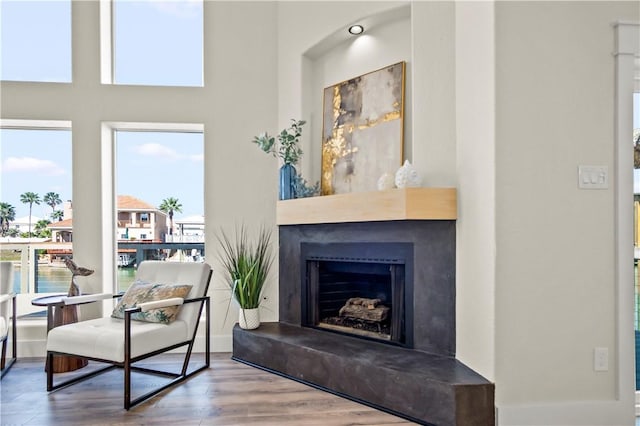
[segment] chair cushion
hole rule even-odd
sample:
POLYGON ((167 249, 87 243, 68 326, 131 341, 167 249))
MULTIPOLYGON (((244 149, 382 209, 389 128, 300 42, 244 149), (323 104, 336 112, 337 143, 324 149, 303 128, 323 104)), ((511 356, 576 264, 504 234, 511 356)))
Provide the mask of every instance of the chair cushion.
MULTIPOLYGON (((150 283, 140 280, 136 280, 130 286, 114 309, 111 316, 115 318, 123 319, 125 309, 136 307, 140 303, 167 299, 176 297, 185 298, 191 289, 192 285, 150 283)), ((153 309, 151 309, 146 312, 135 313, 131 315, 132 320, 169 324, 175 320, 182 305, 177 305, 153 309)))
MULTIPOLYGON (((110 317, 105 317, 56 327, 50 330, 47 339, 47 351, 53 351, 65 353, 72 353, 76 355, 117 362, 124 362, 124 320, 110 317)), ((137 321, 131 323, 131 336, 132 343, 131 354, 133 358, 179 343, 191 340, 186 322, 179 319, 169 324, 154 323, 137 321)))

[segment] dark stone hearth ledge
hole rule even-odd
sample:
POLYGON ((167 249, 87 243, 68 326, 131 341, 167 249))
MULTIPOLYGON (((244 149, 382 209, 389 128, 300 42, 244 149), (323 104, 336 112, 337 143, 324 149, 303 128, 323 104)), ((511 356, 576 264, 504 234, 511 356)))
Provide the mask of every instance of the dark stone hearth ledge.
POLYGON ((487 380, 454 358, 439 356, 344 335, 307 328, 303 328, 275 323, 264 323, 257 329, 250 332, 254 334, 268 336, 289 344, 303 346, 311 350, 326 352, 358 362, 370 364, 376 364, 381 367, 402 372, 410 370, 415 374, 433 380, 454 384, 464 384, 469 385, 486 384, 487 380))
POLYGON ((494 385, 454 358, 437 355, 329 332, 280 323, 263 323, 258 329, 249 331, 235 327, 233 333, 233 358, 237 359, 325 389, 423 424, 443 425, 488 426, 494 424, 494 385))

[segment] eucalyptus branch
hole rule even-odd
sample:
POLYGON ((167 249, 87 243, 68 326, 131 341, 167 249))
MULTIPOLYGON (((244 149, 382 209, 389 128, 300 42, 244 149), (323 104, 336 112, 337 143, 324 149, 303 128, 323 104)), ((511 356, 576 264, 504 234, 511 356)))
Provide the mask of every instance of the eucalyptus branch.
POLYGON ((299 145, 302 132, 302 127, 307 121, 291 119, 292 123, 290 127, 282 130, 277 136, 278 142, 276 145, 275 137, 271 136, 266 132, 260 134, 251 141, 256 143, 260 149, 266 153, 282 159, 284 164, 296 165, 303 153, 299 145))

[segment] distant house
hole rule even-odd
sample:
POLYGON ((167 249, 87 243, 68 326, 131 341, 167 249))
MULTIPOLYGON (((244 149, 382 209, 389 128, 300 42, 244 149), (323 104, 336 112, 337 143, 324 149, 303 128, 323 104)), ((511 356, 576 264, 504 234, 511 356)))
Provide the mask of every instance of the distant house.
POLYGON ((64 219, 61 221, 51 223, 46 227, 51 230, 51 242, 72 242, 72 219, 70 218, 68 219, 64 219))
MULTIPOLYGON (((146 202, 129 195, 119 195, 117 198, 117 220, 116 239, 121 241, 125 240, 129 241, 134 240, 156 242, 162 242, 168 230, 166 223, 167 219, 167 215, 155 207, 146 202)), ((72 242, 72 226, 73 218, 66 218, 72 214, 71 210, 65 211, 65 218, 61 221, 49 224, 48 227, 52 233, 52 241, 57 242, 72 242)), ((34 217, 34 224, 37 220, 34 217)))
MULTIPOLYGON (((29 216, 24 216, 16 219, 10 222, 10 228, 17 229, 19 233, 25 233, 29 232, 29 216)), ((42 218, 35 216, 31 216, 31 231, 33 232, 36 223, 40 220, 42 220, 42 218)))
MULTIPOLYGON (((162 242, 168 233, 167 220, 167 215, 155 207, 146 202, 129 195, 118 195, 117 200, 117 219, 116 240, 121 241, 162 242)), ((47 225, 52 233, 52 242, 72 242, 72 221, 72 214, 71 203, 65 204, 64 220, 47 225)), ((118 266, 128 266, 135 258, 135 249, 119 249, 118 254, 118 266)), ((52 250, 48 253, 53 256, 71 255, 70 251, 52 250)))
POLYGON ((119 195, 117 198, 117 240, 138 240, 145 241, 164 242, 164 235, 168 233, 167 223, 167 215, 155 207, 146 202, 129 195, 119 195))

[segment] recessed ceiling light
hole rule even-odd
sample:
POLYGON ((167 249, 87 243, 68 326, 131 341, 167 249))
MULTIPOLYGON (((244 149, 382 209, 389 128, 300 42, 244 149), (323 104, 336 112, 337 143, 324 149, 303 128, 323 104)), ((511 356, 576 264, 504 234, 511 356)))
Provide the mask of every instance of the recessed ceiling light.
POLYGON ((362 25, 356 24, 358 25, 351 25, 353 26, 349 27, 348 32, 353 35, 358 35, 364 32, 364 28, 362 25))

